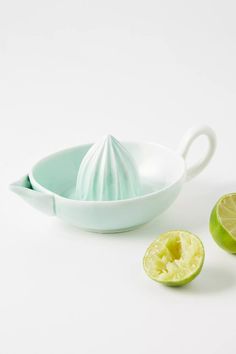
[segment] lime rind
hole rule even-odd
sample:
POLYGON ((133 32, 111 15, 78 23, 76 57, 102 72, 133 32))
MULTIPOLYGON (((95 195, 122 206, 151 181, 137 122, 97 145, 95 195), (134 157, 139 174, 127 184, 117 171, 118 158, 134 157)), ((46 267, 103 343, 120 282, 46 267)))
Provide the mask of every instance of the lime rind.
POLYGON ((204 260, 204 249, 202 243, 198 237, 186 231, 171 231, 163 234, 149 246, 145 254, 143 261, 144 270, 151 279, 169 286, 176 286, 185 285, 196 277, 200 272, 202 268, 204 260))

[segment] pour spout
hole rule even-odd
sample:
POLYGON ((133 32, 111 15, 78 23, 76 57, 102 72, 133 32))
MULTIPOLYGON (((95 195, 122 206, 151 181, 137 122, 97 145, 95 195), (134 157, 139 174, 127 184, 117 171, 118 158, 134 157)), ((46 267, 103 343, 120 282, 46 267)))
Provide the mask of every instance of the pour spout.
POLYGON ((54 196, 49 194, 34 190, 32 186, 28 175, 26 175, 19 180, 13 183, 9 186, 10 190, 17 194, 29 204, 35 208, 48 215, 51 216, 55 215, 55 207, 54 196))

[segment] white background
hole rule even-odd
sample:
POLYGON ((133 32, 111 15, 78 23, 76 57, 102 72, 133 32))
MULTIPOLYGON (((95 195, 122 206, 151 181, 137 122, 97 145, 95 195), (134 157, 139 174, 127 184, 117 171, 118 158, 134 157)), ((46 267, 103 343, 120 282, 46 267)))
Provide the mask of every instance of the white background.
MULTIPOLYGON (((106 0, 89 1, 51 0, 31 1, 1 1, 0 9, 0 164, 1 193, 0 272, 0 354, 147 354, 200 354, 235 354, 236 278, 236 257, 223 252, 213 241, 208 231, 209 214, 216 200, 223 194, 236 191, 235 153, 236 149, 236 7, 234 1, 158 1, 106 0), (197 178, 185 186, 179 198, 163 216, 144 227, 128 233, 115 235, 90 234, 64 224, 55 218, 49 218, 31 208, 8 190, 8 184, 24 175, 38 159, 60 149, 97 139, 104 134, 111 133, 119 139, 148 140, 162 143, 176 149, 182 136, 189 127, 200 123, 208 124, 215 129, 218 139, 217 152, 209 167, 197 178), (148 279, 142 269, 142 257, 148 245, 160 232, 178 228, 188 229, 201 237, 205 245, 206 255, 205 265, 200 276, 187 287, 176 289, 165 288, 148 279)), ((192 161, 204 153, 205 141, 200 138, 189 157, 192 161)))

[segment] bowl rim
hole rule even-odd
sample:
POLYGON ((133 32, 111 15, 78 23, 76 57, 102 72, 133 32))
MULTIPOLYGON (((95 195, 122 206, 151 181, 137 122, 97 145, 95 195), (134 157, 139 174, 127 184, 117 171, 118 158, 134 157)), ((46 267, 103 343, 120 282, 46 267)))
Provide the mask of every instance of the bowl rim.
POLYGON ((34 170, 38 165, 40 163, 58 154, 60 154, 66 151, 73 150, 80 147, 89 147, 94 143, 81 144, 60 150, 50 154, 39 160, 35 163, 28 174, 33 188, 36 186, 36 190, 40 191, 40 192, 52 195, 56 198, 68 201, 73 203, 80 204, 89 205, 93 204, 100 205, 98 204, 106 205, 104 204, 110 205, 108 204, 115 205, 125 203, 130 203, 136 201, 148 199, 156 197, 158 194, 163 192, 173 187, 179 183, 184 182, 186 175, 186 164, 185 160, 182 156, 178 151, 170 148, 158 143, 147 141, 121 141, 124 144, 144 144, 154 146, 165 150, 170 153, 182 162, 183 170, 181 175, 175 180, 171 183, 160 189, 152 192, 130 198, 117 200, 103 200, 105 201, 97 200, 79 200, 65 197, 57 193, 51 191, 46 188, 37 181, 34 176, 34 170))

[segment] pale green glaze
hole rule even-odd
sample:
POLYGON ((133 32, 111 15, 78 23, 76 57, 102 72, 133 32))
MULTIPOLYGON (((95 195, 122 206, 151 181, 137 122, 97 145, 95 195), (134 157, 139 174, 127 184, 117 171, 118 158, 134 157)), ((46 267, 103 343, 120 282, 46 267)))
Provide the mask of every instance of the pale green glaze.
POLYGON ((138 171, 134 160, 132 156, 124 146, 119 143, 113 136, 108 135, 100 141, 92 146, 82 160, 78 173, 75 197, 80 200, 89 200, 93 201, 100 200, 118 200, 136 197, 140 194, 141 189, 138 171))
MULTIPOLYGON (((78 200, 75 193, 78 173, 82 161, 92 145, 82 145, 53 154, 38 162, 27 176, 12 184, 10 188, 32 206, 48 215, 55 215, 60 218, 83 229, 95 232, 109 233, 127 231, 139 226, 151 220, 169 207, 177 197, 185 180, 192 178, 202 171, 214 153, 215 147, 215 139, 214 132, 208 127, 200 127, 191 130, 183 139, 179 151, 173 151, 163 146, 154 143, 140 142, 129 142, 123 143, 124 147, 135 160, 140 181, 140 194, 126 199, 114 200, 78 200), (190 168, 186 170, 185 160, 192 143, 200 135, 206 135, 209 141, 209 148, 204 158, 190 168)), ((126 198, 137 192, 138 184, 133 190, 129 183, 124 187, 130 189, 125 191, 126 198)), ((117 187, 113 186, 108 195, 118 197, 117 187)), ((131 166, 132 182, 136 184, 135 170, 131 166)), ((123 170, 127 171, 127 158, 125 163, 121 164, 123 170)), ((117 172, 116 177, 118 181, 117 172)))

